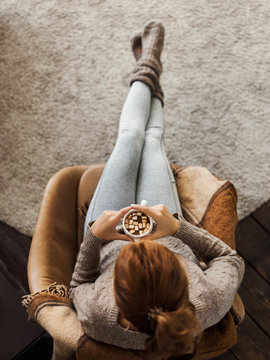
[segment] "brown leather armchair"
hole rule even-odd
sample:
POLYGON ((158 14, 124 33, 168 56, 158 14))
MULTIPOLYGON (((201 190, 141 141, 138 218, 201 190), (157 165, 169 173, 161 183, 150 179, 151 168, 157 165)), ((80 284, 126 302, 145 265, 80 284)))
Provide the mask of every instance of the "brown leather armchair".
MULTIPOLYGON (((52 335, 54 342, 54 353, 52 359, 76 359, 82 360, 105 359, 144 359, 144 351, 127 350, 99 342, 89 338, 84 332, 77 318, 75 309, 70 305, 65 288, 68 289, 75 264, 77 255, 83 236, 84 215, 97 185, 105 164, 95 164, 90 166, 75 166, 62 169, 53 176, 48 183, 44 193, 31 245, 28 263, 28 275, 29 287, 32 294, 28 299, 27 310, 32 321, 39 324, 52 335), (56 291, 57 285, 60 290, 56 291)), ((182 167, 171 164, 174 174, 184 217, 189 221, 199 225, 220 238, 234 248, 234 234, 237 221, 236 204, 237 196, 236 191, 231 182, 217 178, 204 167, 182 167), (223 217, 217 216, 222 205, 223 217), (198 183, 205 186, 198 187, 198 183)), ((198 345, 198 349, 194 359, 209 359, 226 351, 237 342, 236 326, 240 324, 244 316, 244 308, 240 298, 236 293, 233 307, 219 323, 204 331, 203 335, 198 345)))

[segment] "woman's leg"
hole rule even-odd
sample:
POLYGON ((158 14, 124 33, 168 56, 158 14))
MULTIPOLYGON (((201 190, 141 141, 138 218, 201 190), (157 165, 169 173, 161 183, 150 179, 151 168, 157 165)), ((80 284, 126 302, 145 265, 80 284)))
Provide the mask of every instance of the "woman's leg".
POLYGON ((148 85, 140 81, 135 81, 130 88, 127 98, 123 107, 119 123, 118 135, 115 146, 106 164, 92 199, 86 215, 84 231, 85 233, 87 225, 90 221, 97 219, 104 210, 118 210, 135 202, 137 176, 145 135, 145 128, 149 117, 151 102, 151 91, 148 85))
POLYGON ((142 199, 147 200, 147 205, 152 206, 161 203, 165 204, 166 206, 172 214, 176 212, 182 213, 174 176, 165 152, 164 141, 164 115, 161 101, 157 98, 153 96, 151 104, 151 110, 150 115, 145 133, 145 141, 141 156, 141 160, 138 175, 136 198, 136 203, 140 203, 142 199))

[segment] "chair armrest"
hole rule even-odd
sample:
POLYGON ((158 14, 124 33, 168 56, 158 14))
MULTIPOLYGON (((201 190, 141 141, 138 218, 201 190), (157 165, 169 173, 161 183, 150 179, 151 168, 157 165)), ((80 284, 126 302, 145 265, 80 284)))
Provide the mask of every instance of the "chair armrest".
POLYGON ((82 175, 88 168, 88 166, 76 166, 65 168, 57 172, 49 181, 46 187, 41 204, 39 213, 30 249, 28 264, 28 279, 30 292, 34 293, 40 291, 55 282, 59 284, 69 285, 75 263, 77 251, 77 191, 79 182, 82 175))

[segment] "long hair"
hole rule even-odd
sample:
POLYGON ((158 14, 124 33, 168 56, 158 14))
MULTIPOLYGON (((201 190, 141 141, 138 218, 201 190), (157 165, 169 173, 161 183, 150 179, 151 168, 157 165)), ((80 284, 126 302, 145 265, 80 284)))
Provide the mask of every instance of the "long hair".
POLYGON ((157 353, 166 356, 183 354, 189 349, 193 342, 195 337, 202 331, 195 315, 195 307, 189 302, 188 295, 188 279, 183 267, 175 255, 165 246, 150 240, 141 240, 141 241, 130 243, 123 247, 116 261, 114 271, 114 292, 116 303, 122 316, 136 327, 139 331, 151 335, 145 345, 148 353, 157 353), (149 318, 149 312, 153 314, 149 318))

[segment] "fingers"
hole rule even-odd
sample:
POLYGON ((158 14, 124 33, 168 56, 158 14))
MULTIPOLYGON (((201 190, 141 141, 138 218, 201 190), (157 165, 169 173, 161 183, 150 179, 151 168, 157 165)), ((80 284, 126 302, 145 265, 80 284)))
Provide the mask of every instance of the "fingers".
POLYGON ((154 232, 156 233, 151 234, 141 238, 141 239, 150 240, 155 240, 160 238, 161 237, 163 236, 158 232, 154 232))
POLYGON ((128 236, 124 234, 120 234, 120 233, 116 231, 114 232, 115 236, 115 239, 118 240, 122 240, 132 242, 136 241, 133 238, 128 236))
POLYGON ((120 210, 119 209, 119 213, 118 211, 119 215, 123 215, 124 214, 128 211, 131 210, 132 207, 130 206, 126 206, 128 207, 125 207, 120 210))
POLYGON ((153 217, 156 215, 155 211, 152 210, 153 207, 139 205, 139 203, 137 206, 137 204, 130 207, 138 210, 139 210, 145 213, 145 214, 150 216, 153 217))
POLYGON ((139 241, 148 240, 153 240, 152 236, 148 235, 149 236, 146 236, 139 238, 139 241))
POLYGON ((129 206, 125 207, 118 211, 121 212, 125 212, 131 209, 132 208, 130 204, 129 206))
POLYGON ((135 241, 134 239, 127 236, 128 235, 123 235, 118 233, 117 235, 117 239, 120 240, 128 241, 131 242, 135 242, 135 241))
POLYGON ((131 210, 132 207, 130 206, 126 206, 128 207, 125 207, 121 209, 118 211, 112 211, 115 215, 115 221, 119 221, 124 214, 130 210, 131 210))

